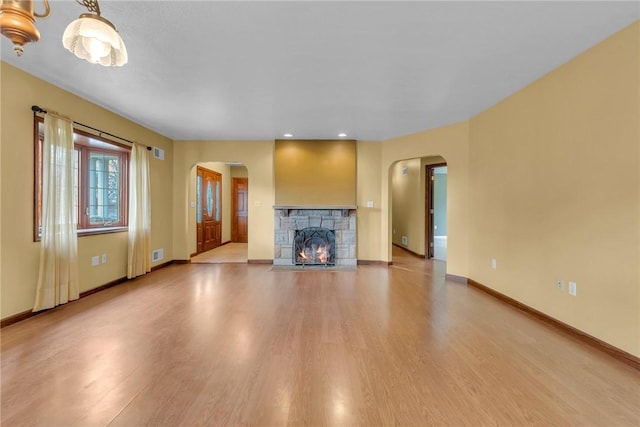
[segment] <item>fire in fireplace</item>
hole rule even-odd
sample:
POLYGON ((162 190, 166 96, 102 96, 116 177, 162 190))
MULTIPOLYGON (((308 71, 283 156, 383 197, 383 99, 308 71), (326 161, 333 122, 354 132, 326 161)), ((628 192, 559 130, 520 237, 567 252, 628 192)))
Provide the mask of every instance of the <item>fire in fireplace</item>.
POLYGON ((321 227, 309 227, 301 230, 295 230, 294 243, 293 260, 295 265, 335 265, 335 231, 321 227))

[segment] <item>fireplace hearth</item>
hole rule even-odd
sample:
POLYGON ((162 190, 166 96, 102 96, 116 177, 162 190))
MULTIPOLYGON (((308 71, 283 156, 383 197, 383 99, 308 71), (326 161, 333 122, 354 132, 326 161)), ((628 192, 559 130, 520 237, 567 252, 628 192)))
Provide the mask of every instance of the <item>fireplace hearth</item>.
POLYGON ((304 206, 274 206, 274 265, 298 267, 311 266, 340 267, 357 265, 356 246, 356 206, 350 206, 310 207, 304 206))

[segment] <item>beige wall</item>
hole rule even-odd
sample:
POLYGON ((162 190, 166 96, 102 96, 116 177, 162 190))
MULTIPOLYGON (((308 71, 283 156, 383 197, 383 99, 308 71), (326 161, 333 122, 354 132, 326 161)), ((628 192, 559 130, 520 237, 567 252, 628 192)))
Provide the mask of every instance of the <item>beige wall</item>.
POLYGON ((381 214, 382 210, 381 199, 381 188, 382 178, 380 174, 381 154, 381 141, 357 141, 357 259, 363 261, 377 261, 382 260, 381 251, 381 237, 383 233, 381 227, 381 214), (366 202, 373 202, 373 207, 368 207, 366 202))
POLYGON ((248 256, 249 260, 272 260, 274 245, 273 208, 274 202, 273 161, 274 141, 175 141, 174 146, 174 178, 173 187, 174 201, 173 212, 174 218, 173 241, 174 259, 187 260, 192 252, 195 231, 190 232, 189 221, 192 211, 189 198, 192 169, 196 164, 206 162, 240 162, 245 165, 248 173, 249 189, 248 193, 249 203, 249 219, 248 256))
MULTIPOLYGON (((448 223, 447 273, 468 278, 468 203, 469 122, 463 122, 451 125, 383 141, 382 146, 380 175, 385 177, 381 187, 382 195, 382 208, 381 226, 382 234, 380 255, 382 260, 391 262, 392 226, 393 222, 391 194, 391 168, 394 163, 401 160, 416 159, 438 156, 446 161, 448 166, 448 197, 447 201, 448 223)), ((418 221, 419 229, 417 239, 422 246, 416 252, 424 254, 424 213, 418 221)), ((424 201, 424 184, 421 184, 419 192, 424 201)), ((421 168, 425 163, 426 159, 420 162, 421 168)))
POLYGON ((640 356, 640 274, 638 261, 640 246, 640 129, 640 24, 636 23, 570 61, 556 70, 471 120, 470 134, 469 277, 511 297, 633 354, 640 356), (577 282, 577 297, 567 295, 568 280, 577 282), (564 292, 555 288, 557 278, 565 281, 564 292), (491 269, 491 258, 497 259, 497 269, 491 269))
MULTIPOLYGON (((33 242, 33 117, 30 107, 36 105, 62 113, 77 121, 144 144, 165 149, 165 161, 151 159, 152 227, 152 249, 165 248, 165 259, 158 263, 172 260, 172 219, 171 215, 172 195, 163 190, 172 186, 172 141, 102 108, 23 72, 3 62, 0 63, 2 95, 1 100, 1 129, 0 134, 2 147, 1 181, 2 185, 1 296, 1 316, 4 318, 30 309, 34 301, 39 262, 39 243, 33 242)), ((126 276, 126 264, 127 232, 113 234, 79 237, 78 242, 80 270, 80 292, 86 291, 126 276), (108 262, 97 267, 90 267, 91 256, 107 254, 108 262)))
POLYGON ((389 172, 391 191, 390 201, 392 208, 392 243, 404 247, 412 252, 424 255, 425 196, 424 192, 421 192, 421 159, 410 159, 396 162, 392 165, 389 172), (407 245, 402 243, 402 236, 407 237, 407 245))
POLYGON ((231 177, 245 178, 248 177, 248 171, 246 167, 244 166, 232 166, 231 165, 230 170, 231 177))
POLYGON ((274 156, 275 196, 276 205, 283 206, 353 206, 356 202, 356 141, 352 140, 276 140, 274 156))

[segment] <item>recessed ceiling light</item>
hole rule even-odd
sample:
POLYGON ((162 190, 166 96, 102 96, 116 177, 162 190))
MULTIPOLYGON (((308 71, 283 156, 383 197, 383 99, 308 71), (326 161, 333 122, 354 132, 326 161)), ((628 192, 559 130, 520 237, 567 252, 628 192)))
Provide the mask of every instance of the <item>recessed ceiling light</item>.
POLYGON ((345 133, 340 133, 339 132, 338 137, 345 137, 348 135, 345 133))
POLYGON ((289 133, 285 133, 283 136, 288 138, 293 136, 293 134, 289 133))

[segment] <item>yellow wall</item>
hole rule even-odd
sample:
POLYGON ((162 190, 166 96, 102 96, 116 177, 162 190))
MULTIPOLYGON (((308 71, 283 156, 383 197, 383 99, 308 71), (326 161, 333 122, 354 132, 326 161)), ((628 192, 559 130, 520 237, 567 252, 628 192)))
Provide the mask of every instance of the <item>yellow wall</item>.
POLYGON ((392 228, 392 243, 404 247, 412 252, 424 255, 424 236, 425 214, 424 206, 425 200, 425 193, 421 191, 421 159, 410 159, 397 162, 392 165, 389 172, 391 184, 392 228), (407 237, 407 245, 402 243, 402 236, 407 237))
POLYGON ((357 259, 363 261, 377 261, 382 260, 381 239, 382 232, 381 227, 381 188, 382 178, 380 174, 381 150, 381 141, 357 141, 357 148, 357 259), (373 202, 373 207, 368 207, 366 202, 373 202))
MULTIPOLYGON (((437 156, 444 159, 448 166, 448 198, 447 202, 448 224, 447 273, 468 278, 468 206, 468 202, 469 122, 463 122, 451 125, 383 141, 382 146, 380 175, 386 178, 382 184, 381 251, 380 255, 382 260, 391 261, 392 226, 391 176, 391 167, 397 161, 437 156)), ((424 214, 421 219, 416 219, 419 223, 417 239, 422 246, 416 252, 424 254, 424 214)), ((424 183, 418 189, 424 201, 424 183)), ((428 159, 419 162, 423 166, 428 159)))
MULTIPOLYGON (((171 215, 172 195, 163 190, 172 186, 172 141, 160 135, 2 62, 0 68, 2 93, 1 102, 1 129, 0 134, 2 146, 1 171, 2 194, 1 287, 1 318, 7 317, 30 309, 34 301, 39 262, 39 243, 33 242, 33 117, 30 107, 36 105, 62 113, 77 121, 144 144, 165 149, 165 161, 151 159, 152 227, 151 245, 153 249, 165 248, 165 259, 152 265, 172 260, 172 219, 171 215)), ((80 270, 80 292, 86 291, 126 276, 127 232, 80 237, 78 243, 80 270), (107 254, 108 263, 95 267, 90 267, 91 256, 107 254)))
POLYGON ((231 165, 230 170, 231 177, 245 178, 248 177, 248 172, 245 166, 232 166, 231 165))
POLYGON ((356 202, 356 141, 350 140, 276 140, 274 157, 275 195, 276 205, 285 206, 353 206, 356 202))
POLYGON ((189 195, 192 169, 196 164, 206 162, 240 162, 245 165, 248 173, 249 189, 248 193, 249 203, 249 213, 248 260, 272 260, 274 245, 273 207, 274 203, 273 162, 274 141, 175 141, 174 146, 174 177, 173 188, 174 200, 173 213, 174 217, 173 242, 174 259, 187 260, 192 252, 195 232, 190 230, 189 221, 192 212, 189 195))
MULTIPOLYGON (((636 23, 587 51, 470 121, 469 207, 469 277, 511 297, 633 354, 640 356, 640 272, 638 263, 640 247, 640 24, 636 23), (577 282, 577 297, 567 295, 568 280, 577 282), (556 279, 564 279, 564 291, 556 290, 556 279), (491 258, 497 259, 497 269, 491 269, 491 258)), ((450 222, 451 232, 455 232, 455 224, 450 222)))

